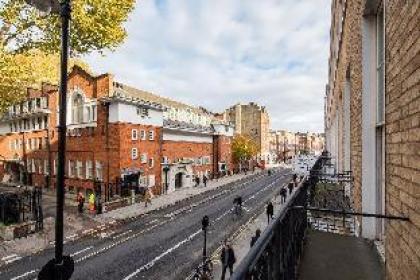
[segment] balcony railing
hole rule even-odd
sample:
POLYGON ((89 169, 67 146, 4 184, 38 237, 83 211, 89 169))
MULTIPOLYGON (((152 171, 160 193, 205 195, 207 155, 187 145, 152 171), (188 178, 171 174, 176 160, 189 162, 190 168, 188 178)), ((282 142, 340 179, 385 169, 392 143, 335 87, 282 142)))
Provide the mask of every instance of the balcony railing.
MULTIPOLYGON (((275 279, 292 280, 297 278, 297 270, 303 249, 306 231, 308 226, 307 217, 307 211, 301 206, 306 206, 308 199, 308 195, 309 187, 317 182, 317 177, 310 176, 306 178, 299 184, 298 188, 287 202, 284 209, 276 219, 271 223, 236 269, 231 279, 235 280, 262 279, 275 279)), ((322 164, 322 160, 318 159, 312 170, 318 170, 322 164)))

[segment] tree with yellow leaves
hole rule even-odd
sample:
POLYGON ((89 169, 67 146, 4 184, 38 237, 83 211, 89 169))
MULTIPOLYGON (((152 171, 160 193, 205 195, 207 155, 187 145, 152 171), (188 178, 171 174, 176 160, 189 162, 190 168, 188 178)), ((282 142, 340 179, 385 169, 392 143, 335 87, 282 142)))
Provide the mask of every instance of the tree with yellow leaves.
MULTIPOLYGON (((135 0, 72 0, 72 13, 70 39, 70 48, 72 54, 79 54, 88 53, 94 51, 113 50, 123 42, 127 35, 124 25, 129 15, 134 8, 135 0)), ((41 15, 37 9, 28 4, 26 0, 0 0, 0 39, 7 48, 16 52, 23 52, 32 49, 37 49, 51 53, 58 53, 60 49, 61 36, 60 25, 60 16, 57 14, 41 15)))
MULTIPOLYGON (((36 88, 40 86, 42 82, 47 82, 53 84, 58 84, 59 80, 59 67, 60 65, 59 56, 55 54, 46 54, 40 51, 35 50, 20 54, 14 54, 2 51, 0 47, 0 112, 4 111, 8 107, 24 98, 27 88, 30 87, 36 88)), ((71 59, 69 65, 70 65, 69 69, 76 64, 89 71, 88 65, 78 59, 71 59)))
POLYGON ((244 135, 237 135, 233 138, 232 145, 232 150, 233 160, 237 163, 242 162, 240 161, 248 160, 255 156, 257 153, 257 144, 251 138, 244 135))
MULTIPOLYGON (((33 7, 27 4, 27 0, 0 0, 0 112, 15 102, 19 101, 24 97, 27 87, 39 87, 41 82, 58 83, 59 71, 60 27, 60 15, 54 14, 43 16, 33 7)), ((134 6, 136 0, 72 0, 71 36, 70 43, 71 54, 75 56, 96 51, 113 50, 122 43, 127 34, 123 25, 134 6)), ((86 69, 87 65, 74 58, 70 60, 70 66, 77 64, 86 69)))

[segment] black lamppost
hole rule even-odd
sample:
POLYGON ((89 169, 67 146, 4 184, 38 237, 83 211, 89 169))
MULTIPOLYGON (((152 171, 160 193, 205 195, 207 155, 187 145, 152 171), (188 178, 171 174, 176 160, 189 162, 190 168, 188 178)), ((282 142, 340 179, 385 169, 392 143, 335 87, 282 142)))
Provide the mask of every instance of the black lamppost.
POLYGON ((57 202, 55 228, 55 258, 51 260, 43 267, 38 276, 38 280, 49 279, 54 279, 61 280, 70 279, 74 269, 74 262, 70 256, 63 256, 63 223, 64 197, 65 165, 66 135, 66 108, 67 86, 67 75, 69 48, 69 27, 71 12, 71 0, 26 0, 27 3, 35 7, 45 14, 51 12, 55 13, 59 11, 61 19, 61 54, 60 77, 59 106, 58 144, 58 162, 56 180, 56 192, 57 202))
POLYGON ((163 170, 165 174, 165 188, 164 190, 166 194, 168 191, 168 173, 170 169, 170 166, 169 168, 168 164, 165 163, 165 167, 164 165, 163 170))
POLYGON ((204 235, 203 253, 203 271, 207 270, 206 269, 206 261, 207 257, 206 250, 206 241, 207 229, 209 225, 209 218, 206 214, 202 219, 202 228, 204 235))

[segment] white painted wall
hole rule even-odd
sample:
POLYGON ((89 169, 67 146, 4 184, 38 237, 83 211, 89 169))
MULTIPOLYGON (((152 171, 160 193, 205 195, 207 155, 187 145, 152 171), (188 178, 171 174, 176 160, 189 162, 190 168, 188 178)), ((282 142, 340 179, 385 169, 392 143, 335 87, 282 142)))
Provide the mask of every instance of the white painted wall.
POLYGON ((350 143, 350 100, 351 90, 350 81, 346 80, 344 92, 343 104, 344 108, 344 125, 343 129, 344 129, 343 133, 344 141, 344 170, 347 171, 351 169, 350 162, 350 154, 351 150, 350 143))
POLYGON ((3 135, 10 132, 10 130, 9 123, 7 122, 3 122, 5 123, 0 123, 0 135, 3 135))
POLYGON ((227 126, 223 124, 214 124, 212 125, 215 131, 215 134, 229 136, 229 137, 233 137, 234 133, 234 127, 230 126, 227 126))
POLYGON ((110 111, 109 112, 110 116, 109 117, 109 122, 112 123, 120 122, 125 123, 129 123, 136 124, 157 126, 162 127, 163 125, 163 113, 164 112, 152 109, 149 109, 149 115, 145 117, 141 117, 141 116, 137 114, 137 106, 135 105, 118 102, 112 102, 109 107, 110 111))
MULTIPOLYGON (((362 123, 362 211, 368 213, 376 213, 377 206, 376 193, 376 171, 375 167, 376 163, 375 144, 376 98, 375 100, 376 86, 376 78, 375 74, 376 70, 375 59, 376 55, 375 22, 374 17, 370 16, 363 18, 362 27, 362 74, 362 123)), ((362 218, 362 237, 372 239, 376 238, 376 224, 374 218, 362 218)))
POLYGON ((163 140, 170 141, 186 142, 207 143, 213 143, 213 139, 212 135, 200 134, 196 133, 186 132, 178 130, 164 129, 163 132, 163 140))

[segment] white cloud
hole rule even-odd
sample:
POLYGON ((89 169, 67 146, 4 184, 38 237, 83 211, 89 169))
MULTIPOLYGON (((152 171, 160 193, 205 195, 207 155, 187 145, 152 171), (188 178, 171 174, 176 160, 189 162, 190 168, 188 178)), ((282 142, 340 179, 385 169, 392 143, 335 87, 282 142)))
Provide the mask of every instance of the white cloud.
POLYGON ((135 10, 127 24, 128 39, 115 53, 107 53, 105 57, 93 54, 86 58, 96 72, 110 72, 115 74, 117 80, 139 88, 197 105, 202 105, 214 111, 219 111, 238 102, 246 102, 253 101, 267 106, 272 120, 272 128, 277 129, 284 128, 303 131, 310 130, 323 131, 323 99, 327 70, 330 1, 326 0, 188 0, 144 0, 138 2, 135 10))

